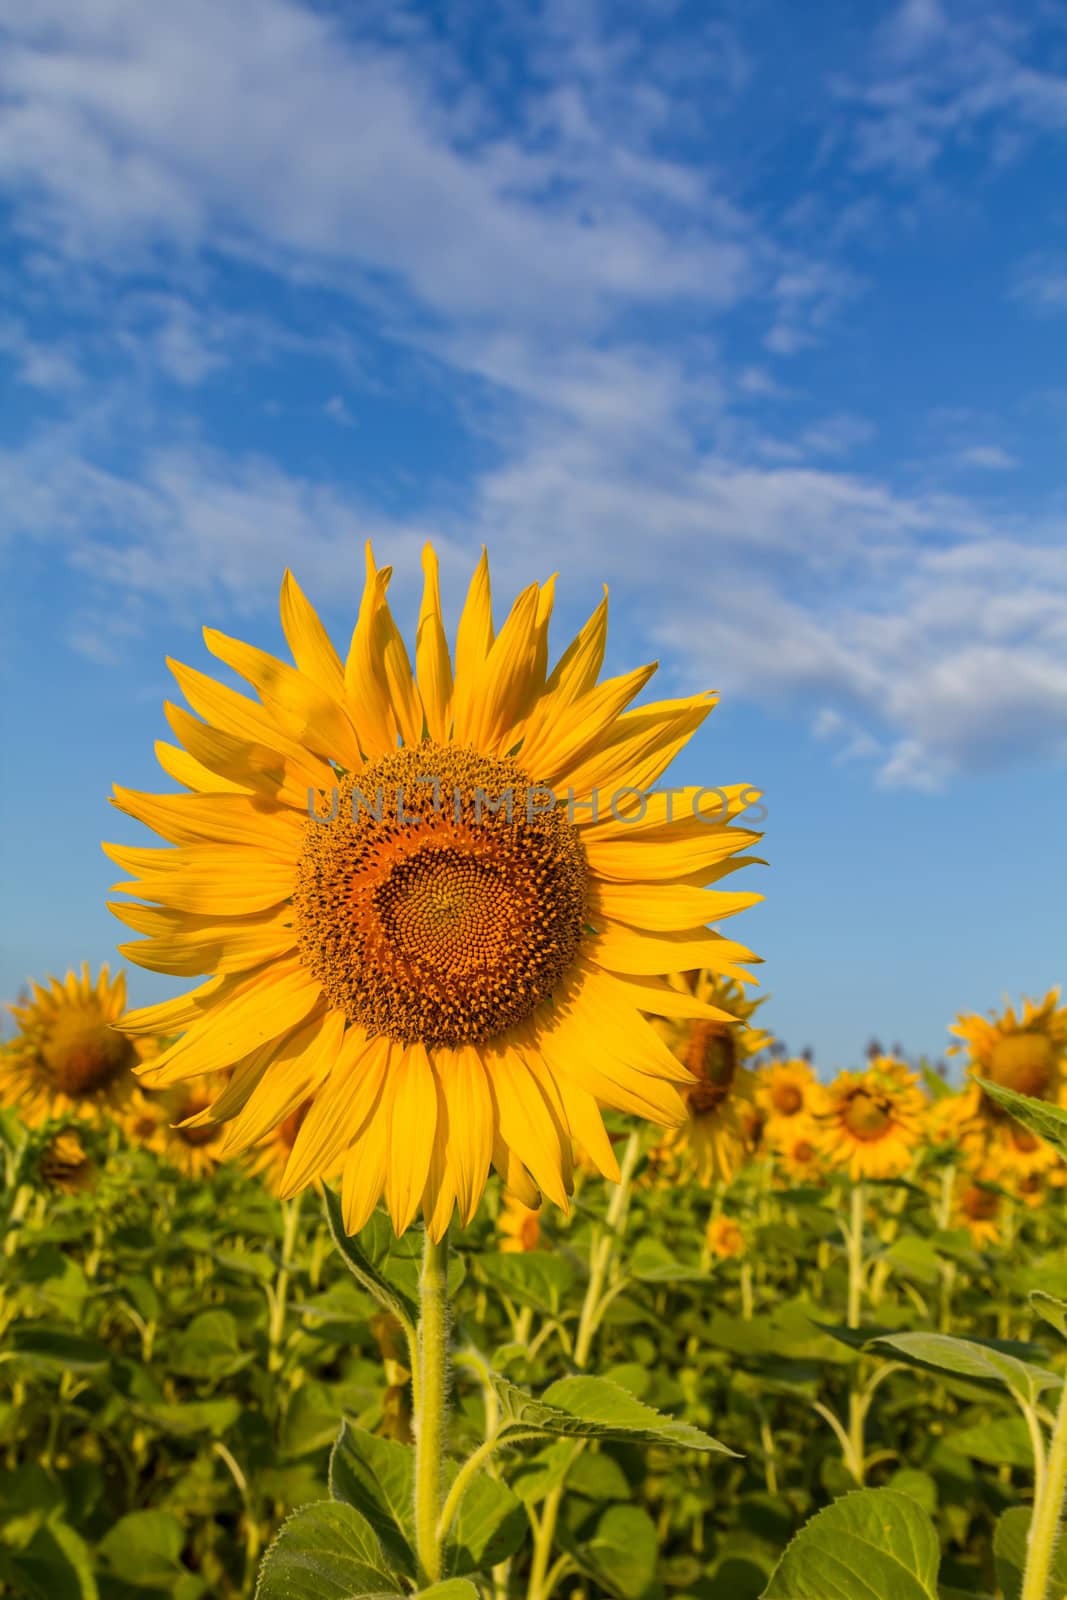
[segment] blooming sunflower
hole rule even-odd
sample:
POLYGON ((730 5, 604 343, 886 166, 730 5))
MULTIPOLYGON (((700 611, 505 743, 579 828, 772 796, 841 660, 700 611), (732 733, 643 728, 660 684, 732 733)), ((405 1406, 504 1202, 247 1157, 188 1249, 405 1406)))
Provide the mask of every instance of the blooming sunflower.
POLYGON ((706 1231, 706 1243, 711 1254, 720 1259, 743 1256, 746 1252, 747 1244, 745 1235, 736 1221, 723 1215, 719 1215, 710 1219, 706 1231))
POLYGON ((271 1192, 277 1196, 280 1189, 286 1166, 300 1128, 310 1108, 311 1100, 304 1100, 257 1145, 248 1152, 248 1169, 251 1174, 261 1177, 271 1192))
POLYGON ((961 1053, 966 1047, 972 1072, 994 1083, 1024 1095, 1056 1101, 1067 1077, 1067 1007, 1059 1007, 1059 987, 1051 989, 1041 1003, 1025 999, 1019 1013, 1009 1004, 1000 1016, 988 1019, 977 1014, 961 1014, 949 1030, 965 1042, 949 1046, 948 1054, 961 1053))
POLYGON ((219 1072, 202 1081, 181 1082, 159 1092, 139 1093, 128 1109, 124 1119, 125 1130, 133 1142, 151 1150, 185 1176, 197 1178, 209 1175, 223 1158, 224 1129, 209 1116, 211 1107, 227 1087, 228 1073, 219 1072))
POLYGON ((791 1117, 775 1126, 773 1142, 775 1165, 780 1175, 792 1182, 807 1183, 819 1180, 825 1170, 825 1160, 820 1147, 818 1125, 812 1116, 806 1117, 791 1117))
POLYGON ((540 1240, 540 1215, 538 1210, 528 1208, 512 1195, 505 1195, 497 1220, 497 1231, 501 1237, 498 1247, 502 1252, 516 1253, 537 1250, 540 1240))
POLYGON ((956 1191, 952 1221, 955 1227, 968 1229, 975 1245, 999 1243, 1001 1238, 1001 1218, 1005 1197, 992 1183, 990 1174, 975 1176, 956 1191))
POLYGON ((796 1120, 805 1121, 821 1108, 824 1092, 807 1061, 797 1058, 782 1062, 776 1061, 757 1071, 755 1093, 766 1117, 765 1130, 768 1141, 774 1142, 783 1127, 796 1120))
POLYGON ((70 1195, 90 1189, 97 1173, 77 1126, 61 1128, 49 1141, 39 1157, 38 1174, 43 1185, 64 1194, 70 1195))
POLYGON ((759 1001, 748 1001, 736 980, 708 970, 687 972, 674 980, 679 992, 716 1007, 715 1018, 660 1025, 663 1034, 695 1080, 686 1092, 686 1122, 667 1133, 654 1154, 659 1160, 691 1167, 698 1182, 706 1186, 716 1179, 730 1181, 744 1160, 762 1123, 755 1099, 755 1075, 742 1064, 762 1047, 768 1036, 748 1026, 759 1001))
POLYGON ((828 1089, 824 1109, 816 1116, 819 1149, 832 1166, 846 1168, 852 1179, 886 1178, 900 1175, 910 1167, 921 1136, 926 1097, 915 1074, 903 1063, 888 1056, 874 1057, 864 1073, 841 1072, 828 1089))
POLYGON ((139 1044, 114 1028, 124 1013, 126 1000, 125 973, 110 978, 108 965, 104 963, 94 984, 88 963, 83 964, 80 977, 70 970, 63 981, 50 977, 45 986, 32 982, 32 999, 8 1006, 18 1025, 18 1032, 0 1055, 0 1103, 16 1108, 28 1126, 39 1126, 53 1117, 72 1117, 98 1120, 121 1109, 136 1086, 131 1069, 156 1047, 150 1036, 139 1044))
POLYGON ((699 965, 732 973, 751 954, 708 927, 762 897, 719 887, 757 836, 736 824, 754 790, 647 792, 707 716, 716 698, 708 694, 625 710, 654 672, 651 665, 598 684, 606 639, 606 599, 549 673, 546 640, 555 584, 530 585, 495 632, 486 557, 477 565, 450 657, 441 614, 436 555, 427 547, 414 671, 385 599, 391 568, 378 569, 368 546, 366 584, 350 648, 343 662, 290 573, 283 580, 280 615, 295 666, 210 629, 207 648, 254 687, 254 700, 176 662, 170 665, 196 716, 172 706, 167 714, 181 747, 158 746, 162 767, 189 792, 156 796, 117 788, 113 803, 169 840, 169 849, 104 848, 134 878, 116 887, 150 904, 112 903, 114 912, 145 939, 121 948, 155 971, 209 978, 184 998, 133 1013, 123 1024, 133 1034, 181 1031, 182 1037, 144 1072, 144 1082, 163 1089, 227 1067, 233 1075, 209 1115, 230 1123, 229 1151, 254 1146, 308 1098, 311 1103, 285 1167, 281 1193, 290 1196, 342 1165, 342 1212, 350 1232, 361 1227, 383 1195, 398 1233, 421 1208, 432 1238, 441 1238, 455 1209, 469 1222, 493 1165, 523 1202, 567 1204, 575 1139, 612 1180, 619 1172, 598 1108, 605 1105, 668 1125, 683 1120, 690 1074, 655 1033, 644 1014, 724 1021, 719 1009, 667 982, 666 975, 699 965))

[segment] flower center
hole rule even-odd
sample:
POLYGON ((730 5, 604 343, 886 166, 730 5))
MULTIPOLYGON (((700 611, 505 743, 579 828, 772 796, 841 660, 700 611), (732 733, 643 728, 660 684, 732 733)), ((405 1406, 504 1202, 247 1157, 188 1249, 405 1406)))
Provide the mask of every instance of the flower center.
POLYGON ((844 1125, 854 1137, 861 1141, 874 1141, 884 1136, 892 1124, 892 1107, 889 1101, 860 1088, 850 1096, 843 1114, 844 1125))
POLYGON ((97 1009, 86 1007, 58 1015, 42 1047, 42 1056, 59 1090, 73 1098, 90 1095, 104 1088, 121 1073, 131 1067, 136 1059, 135 1047, 125 1036, 108 1026, 97 1009))
POLYGON ((378 759, 341 783, 332 820, 309 820, 293 900, 301 954, 332 1004, 369 1032, 443 1048, 486 1040, 525 1020, 554 989, 577 953, 585 922, 586 859, 576 830, 560 809, 543 809, 547 797, 511 759, 481 757, 469 751, 427 743, 378 759))
POLYGON ((1016 1150, 1024 1154, 1031 1154, 1039 1148, 1040 1140, 1026 1128, 1017 1123, 1012 1123, 1010 1130, 1011 1141, 1016 1150))
POLYGON ((795 1161, 802 1164, 810 1163, 814 1158, 816 1153, 814 1146, 808 1141, 802 1140, 797 1142, 793 1149, 793 1156, 795 1161))
POLYGON ((733 1030, 726 1024, 711 1021, 693 1023, 686 1044, 684 1063, 700 1082, 688 1090, 688 1104, 693 1115, 705 1114, 717 1108, 729 1095, 738 1067, 736 1042, 733 1030))
POLYGON ((1053 1060, 1052 1044, 1049 1038, 1041 1033, 1031 1031, 1012 1034, 998 1040, 992 1051, 988 1075, 993 1082, 1022 1094, 1043 1098, 1051 1084, 1053 1060))
POLYGON ((962 1208, 968 1218, 977 1221, 991 1220, 996 1214, 999 1206, 999 1196, 990 1190, 973 1186, 965 1190, 962 1200, 962 1208))
POLYGON ((781 1116, 792 1116, 799 1112, 803 1104, 803 1096, 800 1090, 794 1083, 777 1084, 772 1093, 772 1098, 775 1109, 781 1116))

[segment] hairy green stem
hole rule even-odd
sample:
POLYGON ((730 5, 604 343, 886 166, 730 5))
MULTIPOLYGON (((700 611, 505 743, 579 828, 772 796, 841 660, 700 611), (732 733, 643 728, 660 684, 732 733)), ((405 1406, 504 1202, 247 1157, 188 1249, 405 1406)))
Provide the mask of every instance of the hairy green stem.
POLYGON ((447 1279, 448 1233, 436 1244, 426 1233, 420 1279, 420 1306, 416 1361, 418 1373, 414 1410, 415 1458, 415 1509, 416 1549, 422 1585, 439 1582, 441 1575, 441 1553, 438 1532, 442 1511, 442 1480, 447 1366, 448 1307, 447 1279))
MULTIPOLYGON (((848 1327, 853 1330, 858 1329, 861 1323, 863 1284, 863 1242, 866 1196, 864 1183, 859 1179, 852 1188, 848 1237, 848 1327)), ((857 1360, 850 1383, 848 1436, 849 1442, 849 1467, 858 1484, 862 1487, 864 1480, 865 1422, 867 1408, 860 1382, 861 1361, 857 1360)))
POLYGON ((1020 1600, 1052 1600, 1050 1592, 1050 1576, 1067 1486, 1067 1384, 1065 1384, 1057 1413, 1040 1493, 1036 1494, 1029 1532, 1027 1562, 1020 1600))

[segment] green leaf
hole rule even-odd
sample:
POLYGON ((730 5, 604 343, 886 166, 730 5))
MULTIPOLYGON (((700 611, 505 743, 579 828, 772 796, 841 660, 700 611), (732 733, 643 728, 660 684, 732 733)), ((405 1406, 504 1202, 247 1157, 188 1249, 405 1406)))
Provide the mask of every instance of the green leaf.
POLYGON ((353 1508, 341 1502, 319 1501, 300 1509, 288 1518, 264 1556, 255 1593, 256 1600, 368 1600, 373 1597, 402 1593, 370 1523, 353 1508))
MULTIPOLYGON (((491 1568, 511 1555, 520 1547, 528 1531, 528 1519, 522 1502, 506 1484, 483 1473, 475 1476, 464 1492, 457 1515, 444 1546, 444 1567, 449 1574, 458 1576, 491 1568)), ((454 1482, 460 1468, 458 1463, 449 1460, 445 1466, 446 1491, 454 1482)))
POLYGON ((412 1600, 479 1600, 478 1592, 474 1585, 465 1579, 449 1579, 416 1592, 412 1600))
MULTIPOLYGON (((1004 1593, 1004 1600, 1019 1600, 1027 1557, 1027 1545, 1031 1515, 1030 1507, 1012 1507, 1001 1515, 994 1532, 993 1548, 997 1580, 1004 1593)), ((1060 1541, 1055 1549, 1050 1574, 1049 1593, 1057 1595, 1067 1593, 1067 1545, 1060 1541)))
POLYGON ((975 1426, 957 1430, 945 1435, 945 1443, 961 1455, 993 1465, 1007 1465, 1033 1469, 1033 1446, 1029 1431, 1021 1414, 1015 1411, 1002 1416, 990 1418, 975 1426))
POLYGON ((197 1315, 185 1330, 176 1337, 171 1344, 169 1366, 174 1373, 214 1381, 234 1375, 253 1361, 253 1352, 241 1352, 237 1324, 231 1313, 221 1310, 209 1310, 197 1315))
POLYGON ((634 1505, 612 1505, 601 1514, 592 1538, 578 1542, 562 1527, 557 1530, 557 1542, 596 1584, 598 1589, 624 1600, 638 1600, 647 1593, 654 1578, 658 1552, 658 1543, 655 1523, 644 1508, 634 1505))
POLYGON ((98 1546, 98 1552, 107 1562, 114 1575, 136 1586, 154 1587, 171 1586, 183 1570, 180 1558, 185 1541, 184 1529, 181 1520, 167 1512, 146 1510, 125 1514, 105 1533, 98 1546))
MULTIPOLYGON (((390 1284, 358 1243, 345 1232, 340 1197, 324 1184, 323 1190, 327 1219, 334 1244, 350 1270, 362 1287, 376 1299, 378 1303, 398 1317, 412 1338, 418 1319, 417 1300, 390 1284)), ((368 1228, 375 1222, 373 1217, 368 1228)))
POLYGON ((356 1426, 346 1419, 331 1453, 329 1467, 329 1489, 332 1497, 353 1507, 365 1517, 395 1568, 413 1577, 416 1570, 414 1550, 416 1539, 413 1511, 414 1481, 414 1452, 411 1446, 374 1435, 356 1426))
POLYGON ((1061 1336, 1067 1339, 1067 1302, 1041 1290, 1034 1290, 1029 1293, 1029 1302, 1033 1311, 1056 1330, 1061 1336))
POLYGON ((644 1404, 619 1385, 604 1378, 577 1376, 556 1380, 538 1400, 498 1376, 493 1381, 510 1422, 517 1428, 572 1437, 629 1439, 634 1442, 669 1445, 736 1456, 733 1451, 693 1424, 671 1418, 644 1404))
POLYGON ((685 1282, 700 1282, 706 1285, 710 1283, 710 1274, 698 1267, 681 1262, 655 1237, 646 1235, 635 1246, 629 1264, 630 1275, 641 1281, 662 1283, 685 1282))
POLYGON ((1055 1374, 983 1343, 938 1333, 901 1333, 880 1336, 871 1343, 873 1348, 890 1351, 899 1358, 911 1364, 955 1375, 972 1381, 997 1383, 1005 1386, 1019 1399, 1032 1406, 1046 1389, 1061 1387, 1063 1380, 1055 1374))
POLYGON ((478 1258, 478 1269, 492 1285, 510 1298, 557 1317, 575 1280, 575 1269, 565 1257, 545 1251, 486 1254, 478 1258))
POLYGON ((69 1526, 57 1519, 47 1522, 32 1521, 25 1529, 26 1537, 16 1543, 11 1539, 12 1529, 10 1525, 4 1529, 6 1543, 0 1546, 0 1578, 20 1600, 99 1600, 99 1593, 92 1569, 88 1548, 82 1538, 69 1526))
POLYGON ((47 1369, 57 1368, 79 1372, 99 1372, 110 1364, 110 1350, 100 1340, 78 1334, 46 1322, 16 1322, 9 1331, 9 1344, 12 1351, 21 1359, 32 1365, 47 1369))
POLYGON ((886 1489, 860 1490, 837 1500, 808 1520, 787 1548, 763 1593, 763 1600, 878 1600, 937 1600, 937 1577, 940 1555, 939 1537, 928 1515, 909 1495, 886 1489))
POLYGON ((1050 1144, 1067 1159, 1067 1110, 1044 1101, 1017 1092, 976 1076, 975 1080, 987 1094, 1016 1120, 1050 1144))
POLYGON ((200 1434, 223 1435, 237 1422, 241 1414, 240 1401, 221 1398, 201 1401, 188 1401, 171 1404, 138 1405, 132 1408, 136 1414, 156 1424, 164 1432, 181 1438, 200 1434))

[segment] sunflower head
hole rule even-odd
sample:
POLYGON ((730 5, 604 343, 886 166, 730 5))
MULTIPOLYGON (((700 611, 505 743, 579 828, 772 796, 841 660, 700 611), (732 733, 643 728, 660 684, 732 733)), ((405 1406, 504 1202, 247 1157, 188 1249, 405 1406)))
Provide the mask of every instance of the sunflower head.
POLYGON ((1054 988, 1039 1003, 1026 998, 1018 1011, 1010 1004, 999 1014, 986 1018, 976 1014, 961 1015, 951 1029, 964 1043, 949 1046, 949 1054, 967 1050, 971 1071, 1003 1087, 1034 1098, 1055 1100, 1064 1084, 1067 1053, 1067 1007, 1059 1007, 1059 988, 1054 988))
POLYGON ((956 1226, 966 1228, 976 1244, 999 1243, 1005 1195, 993 1184, 993 1174, 985 1170, 970 1177, 959 1189, 956 1196, 953 1220, 956 1226))
POLYGON ((741 1256, 746 1253, 747 1243, 745 1235, 738 1223, 731 1218, 721 1215, 710 1218, 706 1231, 706 1241, 708 1249, 712 1256, 721 1259, 741 1256))
POLYGON ((820 1108, 822 1090, 816 1079, 811 1064, 802 1059, 794 1058, 784 1061, 775 1061, 757 1071, 756 1096, 766 1115, 770 1130, 796 1119, 805 1120, 820 1108))
POLYGON ((96 1168, 85 1146, 81 1132, 76 1126, 63 1128, 50 1139, 41 1153, 38 1164, 39 1178, 45 1187, 70 1195, 92 1189, 96 1174, 96 1168))
POLYGON ((451 652, 442 621, 436 556, 427 546, 414 667, 385 600, 391 569, 379 569, 368 546, 365 587, 349 649, 342 659, 290 573, 283 582, 280 612, 293 664, 208 629, 207 647, 252 686, 247 697, 178 662, 170 665, 192 710, 167 707, 180 746, 159 746, 161 765, 187 792, 152 796, 117 789, 114 803, 167 840, 164 850, 104 847, 131 875, 111 909, 145 939, 122 948, 138 963, 179 976, 209 976, 187 997, 128 1016, 129 1033, 181 1036, 141 1071, 147 1086, 166 1091, 225 1070, 231 1077, 187 1129, 226 1122, 225 1154, 256 1148, 304 1101, 309 1103, 279 1180, 284 1197, 339 1171, 345 1227, 358 1231, 383 1195, 398 1233, 422 1210, 431 1237, 440 1239, 454 1211, 469 1222, 493 1166, 516 1198, 534 1208, 543 1193, 566 1208, 578 1145, 609 1179, 619 1175, 600 1109, 609 1107, 671 1128, 686 1119, 685 1091, 729 1094, 733 1057, 695 1077, 646 1019, 651 1016, 719 1025, 747 1011, 724 1011, 675 974, 689 970, 747 980, 748 952, 708 927, 759 898, 718 887, 757 836, 738 824, 752 789, 654 791, 655 782, 712 709, 712 695, 627 709, 652 675, 650 666, 598 683, 606 642, 606 602, 550 670, 547 644, 555 580, 526 588, 497 632, 485 555, 475 572, 451 652))
POLYGON ((775 1168, 779 1176, 788 1182, 805 1184, 818 1180, 825 1171, 826 1162, 821 1145, 819 1125, 813 1116, 792 1118, 777 1123, 769 1140, 773 1150, 775 1168))
POLYGON ((210 1117, 212 1105, 226 1087, 226 1074, 219 1074, 211 1080, 182 1083, 160 1092, 140 1092, 128 1108, 124 1121, 127 1134, 132 1142, 150 1150, 185 1176, 199 1178, 210 1175, 221 1159, 224 1128, 210 1117))
POLYGON ((126 993, 124 972, 111 981, 107 964, 103 965, 95 982, 91 979, 89 964, 84 963, 79 977, 71 970, 62 982, 52 976, 45 985, 32 984, 32 997, 9 1007, 19 1029, 0 1057, 0 1101, 17 1109, 28 1125, 37 1126, 57 1115, 98 1118, 119 1108, 135 1086, 131 1071, 141 1057, 137 1045, 114 1027, 124 1013, 126 993))
POLYGON ((831 1083, 823 1110, 818 1114, 819 1148, 830 1164, 847 1169, 854 1179, 867 1177, 882 1178, 898 1176, 911 1166, 921 1135, 926 1100, 917 1076, 901 1062, 885 1056, 873 1058, 864 1073, 843 1072, 831 1083))

